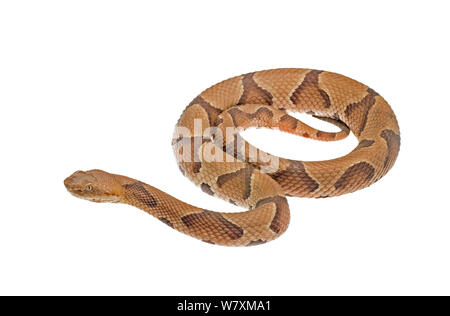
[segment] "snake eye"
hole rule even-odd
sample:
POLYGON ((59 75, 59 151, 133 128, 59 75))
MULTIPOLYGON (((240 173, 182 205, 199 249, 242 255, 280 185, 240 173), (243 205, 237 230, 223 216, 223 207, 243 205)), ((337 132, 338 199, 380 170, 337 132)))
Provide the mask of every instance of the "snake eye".
POLYGON ((86 191, 92 191, 93 189, 92 185, 87 185, 85 188, 86 191))

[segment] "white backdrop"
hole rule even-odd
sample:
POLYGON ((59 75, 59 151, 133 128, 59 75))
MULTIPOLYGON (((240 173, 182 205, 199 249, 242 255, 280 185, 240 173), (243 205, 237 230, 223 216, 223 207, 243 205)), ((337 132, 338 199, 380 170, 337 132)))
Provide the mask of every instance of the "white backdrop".
MULTIPOLYGON (((356 1, 2 1, 0 5, 0 128, 1 136, 0 193, 0 294, 300 295, 450 294, 450 218, 447 195, 449 179, 447 149, 449 107, 449 23, 445 1, 377 1, 372 3, 356 1), (282 237, 263 246, 244 248, 226 248, 203 243, 174 231, 140 210, 125 205, 95 204, 72 197, 63 187, 63 179, 75 170, 99 168, 142 180, 194 205, 221 211, 238 209, 201 191, 180 174, 171 150, 172 129, 184 107, 204 89, 219 81, 241 73, 279 67, 305 67, 337 72, 361 81, 379 92, 391 105, 399 120, 402 139, 400 154, 396 164, 386 177, 367 189, 337 198, 309 199, 289 198, 292 215, 290 227, 282 237)), ((336 143, 320 143, 272 131, 252 130, 243 135, 251 142, 273 153, 290 158, 309 160, 336 157, 350 151, 356 144, 355 137, 336 143)))

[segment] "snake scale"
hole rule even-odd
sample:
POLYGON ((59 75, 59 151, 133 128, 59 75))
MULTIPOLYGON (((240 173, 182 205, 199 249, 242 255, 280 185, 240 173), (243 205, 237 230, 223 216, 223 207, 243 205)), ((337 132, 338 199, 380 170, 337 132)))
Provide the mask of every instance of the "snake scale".
POLYGON ((246 246, 262 244, 278 237, 287 229, 291 217, 286 196, 322 198, 336 196, 365 188, 380 179, 391 169, 398 155, 400 144, 400 135, 398 123, 390 106, 378 93, 361 83, 336 73, 307 69, 274 69, 244 74, 221 82, 205 90, 187 106, 178 121, 172 144, 181 172, 207 193, 248 209, 243 212, 216 212, 189 205, 141 181, 99 170, 77 171, 64 181, 66 188, 75 196, 96 202, 118 202, 133 205, 151 214, 172 228, 208 243, 230 246, 246 246), (317 140, 329 141, 342 139, 352 132, 358 140, 358 146, 344 157, 324 161, 300 161, 281 158, 259 150, 240 137, 238 132, 251 127, 274 128, 289 133, 317 140), (304 112, 336 125, 341 131, 333 133, 321 131, 311 127, 291 116, 289 112, 304 112))

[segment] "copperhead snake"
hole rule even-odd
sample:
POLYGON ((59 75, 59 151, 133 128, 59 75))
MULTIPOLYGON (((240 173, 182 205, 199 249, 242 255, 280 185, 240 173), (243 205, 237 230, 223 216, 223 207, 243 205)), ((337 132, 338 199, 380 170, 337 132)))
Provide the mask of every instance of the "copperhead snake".
POLYGON ((390 106, 379 94, 365 85, 347 77, 331 72, 306 69, 274 69, 246 74, 228 79, 205 90, 188 105, 179 119, 172 144, 181 172, 207 193, 249 209, 245 212, 229 213, 210 211, 187 204, 141 181, 99 170, 77 171, 64 181, 66 188, 75 196, 96 202, 117 202, 129 204, 146 211, 174 229, 209 243, 228 246, 245 246, 262 244, 278 237, 287 229, 291 217, 286 196, 322 198, 336 196, 365 188, 380 179, 391 169, 398 155, 400 144, 400 135, 398 123, 390 106), (355 149, 343 157, 324 161, 297 161, 274 156, 257 149, 240 137, 238 132, 251 127, 276 128, 285 132, 322 141, 330 141, 342 139, 352 131, 359 143, 355 149), (291 116, 288 112, 306 112, 340 127, 341 131, 334 133, 321 131, 311 127, 291 116), (274 161, 277 168, 271 168, 274 161))

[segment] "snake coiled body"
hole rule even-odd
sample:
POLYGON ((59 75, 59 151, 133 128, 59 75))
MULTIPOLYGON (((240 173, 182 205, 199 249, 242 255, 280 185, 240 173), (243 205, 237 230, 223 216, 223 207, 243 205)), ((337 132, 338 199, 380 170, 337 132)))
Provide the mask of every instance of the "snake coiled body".
POLYGON ((281 235, 288 227, 290 214, 286 196, 323 198, 336 196, 365 188, 380 179, 391 169, 398 155, 400 144, 400 135, 398 123, 390 106, 377 92, 357 81, 335 73, 306 69, 276 69, 246 74, 228 79, 204 91, 189 104, 179 119, 172 144, 181 171, 205 192, 249 209, 244 212, 234 213, 210 211, 184 203, 151 186, 130 178, 97 170, 75 173, 65 181, 66 187, 76 196, 99 202, 120 202, 133 205, 146 211, 171 227, 208 243, 230 246, 244 246, 261 244, 274 239, 281 235), (342 139, 352 131, 359 143, 355 149, 343 157, 325 161, 300 161, 281 158, 266 153, 252 146, 239 136, 239 131, 251 127, 276 128, 289 133, 314 139, 329 141, 342 139), (319 131, 290 116, 289 112, 305 112, 341 127, 341 132, 334 133, 319 131))

